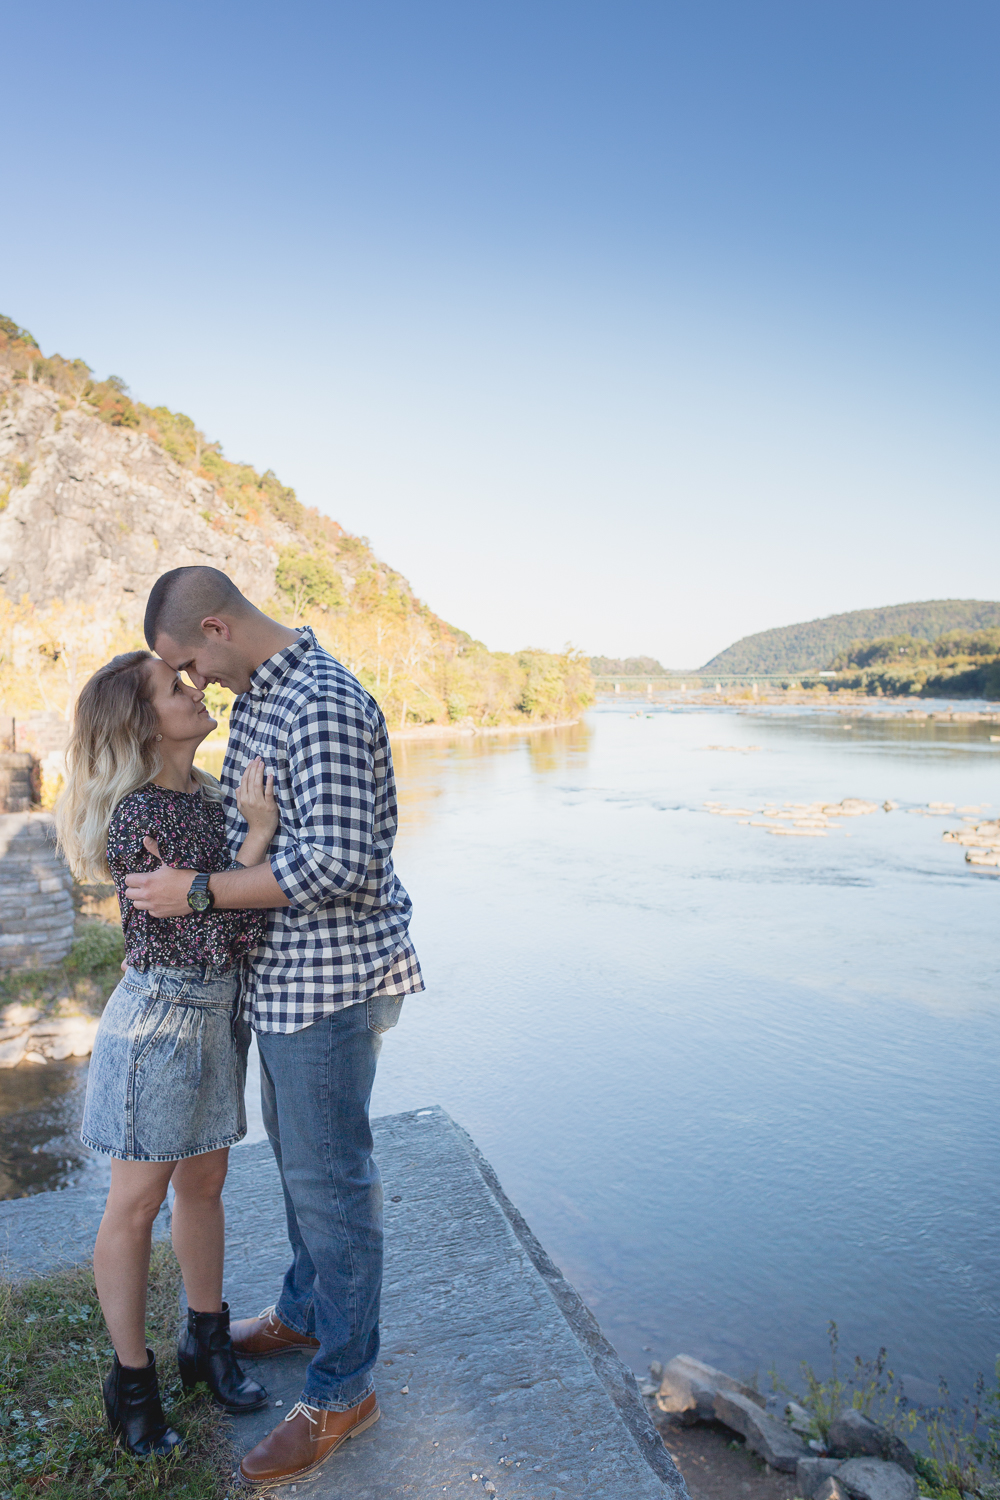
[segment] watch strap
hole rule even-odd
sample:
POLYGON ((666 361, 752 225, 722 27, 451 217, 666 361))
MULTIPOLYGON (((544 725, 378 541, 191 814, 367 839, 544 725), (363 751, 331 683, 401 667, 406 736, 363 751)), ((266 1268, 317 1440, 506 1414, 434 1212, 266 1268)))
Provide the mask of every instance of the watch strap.
POLYGON ((202 915, 214 906, 214 899, 209 889, 210 874, 206 872, 199 872, 194 876, 188 891, 188 904, 191 910, 197 914, 202 915), (191 898, 196 893, 204 899, 194 903, 191 898))

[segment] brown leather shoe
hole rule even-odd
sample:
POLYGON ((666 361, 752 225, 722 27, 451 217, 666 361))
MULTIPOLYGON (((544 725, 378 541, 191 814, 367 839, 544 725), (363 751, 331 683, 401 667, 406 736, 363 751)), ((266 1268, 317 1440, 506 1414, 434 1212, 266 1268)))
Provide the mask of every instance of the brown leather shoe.
POLYGON ((278 1485, 293 1482, 315 1472, 336 1449, 352 1436, 365 1430, 380 1419, 377 1397, 374 1392, 353 1409, 341 1412, 327 1411, 299 1401, 277 1427, 242 1459, 239 1472, 245 1481, 254 1484, 278 1485))
POLYGON ((320 1342, 317 1338, 299 1333, 285 1326, 275 1315, 275 1304, 264 1309, 254 1318, 244 1319, 231 1323, 230 1330, 234 1350, 237 1355, 257 1359, 273 1357, 284 1353, 306 1349, 314 1350, 320 1347, 320 1342))

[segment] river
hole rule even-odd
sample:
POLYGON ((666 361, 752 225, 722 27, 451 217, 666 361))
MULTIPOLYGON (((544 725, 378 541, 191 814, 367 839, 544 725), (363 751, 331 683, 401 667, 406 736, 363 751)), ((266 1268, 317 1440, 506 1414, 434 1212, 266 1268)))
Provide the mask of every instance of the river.
MULTIPOLYGON (((997 1067, 1000 1020, 995 941, 1000 884, 941 836, 967 818, 996 816, 998 744, 988 723, 913 722, 887 704, 884 718, 828 710, 602 703, 580 726, 524 736, 399 743, 394 750, 402 804, 397 866, 416 903, 413 928, 429 991, 410 1000, 384 1047, 372 1110, 380 1114, 440 1103, 474 1136, 529 1222, 633 1368, 686 1351, 736 1373, 795 1377, 800 1358, 826 1365, 826 1321, 837 1320, 844 1354, 872 1356, 882 1344, 916 1396, 928 1396, 942 1374, 961 1392, 1000 1352, 1000 1286, 997 1067), (877 812, 837 819, 819 836, 775 836, 752 823, 788 804, 835 803, 868 798, 877 812)), ((40 1072, 0 1075, 7 1150, 68 1161, 67 1122, 78 1108, 84 1068, 47 1069, 57 1095, 49 1139, 40 1095, 13 1109, 12 1088, 40 1090, 40 1072)))

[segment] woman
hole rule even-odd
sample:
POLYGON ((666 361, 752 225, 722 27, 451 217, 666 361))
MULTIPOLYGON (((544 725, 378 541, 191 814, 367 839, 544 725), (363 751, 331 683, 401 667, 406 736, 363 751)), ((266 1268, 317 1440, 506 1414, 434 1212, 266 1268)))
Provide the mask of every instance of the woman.
POLYGON ((157 919, 132 907, 125 895, 125 874, 157 867, 150 842, 167 863, 208 873, 262 862, 278 823, 272 783, 258 757, 244 772, 237 800, 249 831, 234 863, 226 845, 220 786, 192 763, 196 749, 216 725, 198 692, 164 662, 141 650, 118 656, 95 673, 80 693, 67 758, 67 785, 57 810, 60 842, 78 879, 115 881, 127 951, 123 979, 105 1006, 91 1059, 82 1133, 85 1144, 113 1158, 111 1187, 94 1250, 95 1282, 116 1357, 103 1386, 108 1421, 116 1439, 138 1456, 168 1455, 182 1441, 163 1416, 153 1355, 145 1342, 145 1312, 152 1223, 173 1183, 172 1241, 183 1275, 189 1315, 177 1351, 184 1388, 204 1380, 218 1403, 234 1414, 258 1409, 267 1402, 267 1391, 242 1373, 231 1346, 228 1305, 221 1301, 225 1217, 221 1197, 230 1146, 246 1135, 244 1092, 249 1032, 239 1013, 242 962, 262 937, 262 916, 251 912, 206 909, 178 919, 157 919))

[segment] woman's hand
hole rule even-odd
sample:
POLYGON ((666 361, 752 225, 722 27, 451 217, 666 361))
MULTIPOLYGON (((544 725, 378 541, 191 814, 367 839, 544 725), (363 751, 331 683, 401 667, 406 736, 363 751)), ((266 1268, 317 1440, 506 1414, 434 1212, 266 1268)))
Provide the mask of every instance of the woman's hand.
POLYGON ((254 836, 255 841, 262 840, 264 845, 270 842, 279 825, 279 816, 274 794, 274 775, 265 775, 264 761, 256 756, 245 768, 236 796, 237 806, 248 825, 248 834, 254 836))

